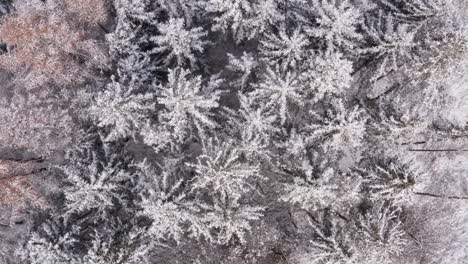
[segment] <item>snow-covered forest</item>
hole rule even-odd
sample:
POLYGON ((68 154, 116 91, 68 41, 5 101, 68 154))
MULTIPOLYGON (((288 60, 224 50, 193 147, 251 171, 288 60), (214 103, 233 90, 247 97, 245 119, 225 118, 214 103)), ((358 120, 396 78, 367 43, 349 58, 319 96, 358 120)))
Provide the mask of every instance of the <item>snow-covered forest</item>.
POLYGON ((468 0, 0 0, 0 264, 394 264, 468 264, 468 0))

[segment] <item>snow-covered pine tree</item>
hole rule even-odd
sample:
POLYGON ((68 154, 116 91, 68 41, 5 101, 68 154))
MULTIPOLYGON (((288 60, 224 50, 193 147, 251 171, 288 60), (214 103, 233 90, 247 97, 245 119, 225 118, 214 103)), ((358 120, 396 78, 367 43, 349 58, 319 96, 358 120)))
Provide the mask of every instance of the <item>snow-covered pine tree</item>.
POLYGON ((193 180, 193 191, 199 198, 197 201, 204 216, 203 222, 212 229, 216 230, 216 239, 217 243, 226 244, 236 237, 241 244, 245 243, 245 234, 251 230, 250 222, 261 219, 264 208, 260 206, 253 206, 244 202, 246 194, 254 190, 255 183, 263 178, 260 174, 260 166, 253 161, 248 161, 244 160, 239 149, 235 148, 235 142, 232 141, 222 142, 217 138, 211 138, 203 143, 203 154, 198 157, 196 163, 188 164, 195 172, 195 176, 193 180), (205 203, 203 197, 208 198, 205 203))
POLYGON ((154 146, 158 148, 165 144, 174 144, 183 143, 189 136, 199 136, 203 138, 203 134, 207 133, 206 129, 212 129, 218 126, 212 118, 213 114, 212 111, 219 106, 218 102, 221 94, 221 90, 217 90, 222 80, 214 76, 208 80, 202 80, 202 76, 192 76, 190 70, 179 68, 169 70, 168 82, 158 86, 156 91, 158 104, 164 107, 159 114, 159 126, 155 127, 156 131, 162 131, 163 134, 167 134, 167 137, 162 139, 158 133, 153 133, 151 126, 142 133, 146 143, 154 146))
POLYGON ((281 124, 284 125, 288 119, 292 107, 297 106, 302 106, 304 103, 304 88, 300 81, 297 73, 293 71, 281 71, 278 66, 274 69, 268 67, 261 80, 257 85, 256 90, 251 93, 259 102, 265 102, 266 107, 270 113, 276 114, 281 124))
POLYGON ((361 179, 352 175, 351 176, 335 168, 337 160, 330 159, 330 154, 323 155, 314 141, 308 141, 307 134, 301 133, 293 132, 288 141, 281 144, 280 155, 277 166, 280 173, 288 177, 288 183, 284 185, 283 193, 280 199, 295 205, 306 210, 319 210, 330 207, 341 212, 346 211, 360 201, 361 179))
POLYGON ((386 15, 382 12, 380 12, 377 18, 367 18, 363 28, 366 33, 366 37, 370 42, 369 47, 362 49, 361 54, 368 54, 374 57, 378 64, 377 71, 372 79, 374 81, 394 71, 398 71, 401 69, 408 70, 409 66, 408 65, 414 64, 417 58, 415 55, 414 51, 418 44, 416 38, 418 28, 415 25, 403 23, 397 23, 395 17, 391 15, 386 15))
POLYGON ((352 62, 344 58, 343 54, 336 52, 331 53, 314 54, 312 59, 305 65, 300 77, 302 82, 308 87, 308 98, 313 98, 314 103, 322 100, 347 95, 351 87, 353 67, 352 62))
POLYGON ((357 46, 362 37, 357 31, 357 28, 361 21, 362 16, 359 10, 348 0, 326 0, 314 1, 308 0, 306 12, 298 13, 299 21, 303 23, 305 32, 311 37, 317 40, 322 44, 322 48, 330 52, 339 51, 350 51, 357 46))
MULTIPOLYGON (((403 112, 400 109, 386 108, 382 102, 382 106, 378 113, 379 123, 378 127, 377 125, 372 126, 381 134, 375 136, 376 139, 380 139, 383 144, 389 143, 393 145, 398 144, 407 144, 412 142, 416 142, 424 138, 426 134, 433 134, 431 127, 431 123, 427 120, 419 120, 416 114, 407 110, 403 112)), ((399 100, 395 100, 391 103, 397 103, 400 107, 405 104, 399 100)))
POLYGON ((86 112, 86 116, 95 122, 98 127, 108 131, 107 135, 105 138, 106 141, 116 141, 120 139, 131 137, 135 137, 146 123, 152 113, 156 112, 156 105, 154 102, 154 92, 138 93, 138 88, 129 83, 127 86, 118 82, 114 79, 107 86, 105 90, 96 95, 95 100, 86 112))
POLYGON ((308 55, 307 51, 310 44, 307 37, 300 28, 295 29, 291 34, 288 34, 284 28, 281 28, 277 34, 271 32, 265 35, 264 39, 261 40, 260 53, 266 64, 275 63, 279 63, 281 70, 285 71, 289 69, 296 69, 300 67, 302 62, 308 55))
POLYGON ((253 230, 252 223, 260 220, 263 216, 264 208, 259 206, 253 206, 246 204, 242 204, 236 199, 231 200, 227 203, 215 203, 211 205, 202 205, 204 217, 204 220, 209 227, 216 232, 216 238, 215 242, 219 244, 225 245, 235 240, 239 241, 240 244, 245 244, 247 235, 253 230))
POLYGON ((394 263, 406 248, 410 245, 408 235, 403 228, 402 223, 402 209, 395 206, 389 201, 378 201, 374 204, 370 205, 362 212, 356 211, 358 215, 344 215, 329 209, 325 209, 317 213, 307 213, 307 219, 310 227, 308 248, 301 252, 297 258, 300 263, 312 263, 323 264, 334 263, 345 264, 364 263, 368 264, 377 263, 394 263))
POLYGON ((224 33, 231 32, 234 38, 238 43, 244 40, 249 40, 254 38, 266 30, 272 25, 274 25, 283 19, 282 15, 279 11, 276 0, 265 0, 261 1, 255 0, 207 0, 205 8, 208 12, 213 13, 214 24, 211 28, 216 31, 220 31, 224 33))
POLYGON ((277 117, 273 114, 269 114, 267 110, 264 106, 255 103, 255 99, 240 93, 238 95, 240 106, 237 111, 237 115, 230 115, 234 117, 230 121, 234 131, 240 132, 240 141, 238 144, 239 151, 249 160, 257 160, 268 159, 271 154, 268 148, 271 142, 270 137, 279 131, 279 129, 273 125, 277 117))
POLYGON ((416 22, 434 18, 441 15, 451 8, 455 7, 454 5, 456 1, 450 0, 446 1, 438 0, 412 0, 408 1, 394 0, 382 0, 377 2, 388 8, 390 12, 397 17, 409 21, 416 22))
POLYGON ((160 8, 155 1, 142 1, 114 0, 113 2, 116 10, 115 27, 114 31, 106 35, 111 55, 116 63, 117 71, 118 81, 124 84, 131 83, 138 86, 144 86, 150 84, 156 83, 155 76, 159 76, 158 71, 162 65, 163 56, 156 56, 150 52, 154 45, 149 39, 157 33, 158 24, 161 23, 158 16, 160 8))
POLYGON ((209 43, 204 39, 207 34, 201 27, 190 28, 186 28, 184 19, 177 19, 171 18, 166 22, 158 24, 159 35, 154 36, 149 39, 157 46, 152 51, 152 53, 162 53, 164 57, 164 62, 166 66, 170 66, 174 65, 178 66, 182 66, 188 61, 193 68, 197 61, 196 55, 201 54, 204 50, 204 46, 209 43))
POLYGON ((331 108, 326 111, 323 115, 312 114, 316 116, 318 123, 313 123, 308 126, 308 128, 311 132, 310 140, 312 140, 316 142, 325 141, 323 145, 326 149, 333 150, 341 150, 347 147, 356 148, 362 144, 362 140, 365 134, 367 126, 366 122, 368 118, 364 111, 357 105, 348 110, 341 98, 336 100, 332 101, 331 108))
POLYGON ((365 214, 360 216, 356 221, 357 229, 357 239, 361 241, 362 244, 359 250, 361 259, 365 259, 368 263, 372 262, 391 263, 392 259, 399 256, 405 249, 409 245, 408 241, 409 237, 403 229, 402 222, 402 209, 394 205, 389 201, 381 201, 375 203, 365 214))
POLYGON ((277 127, 273 126, 274 122, 277 118, 274 114, 270 114, 268 111, 269 109, 263 105, 258 104, 255 98, 247 94, 238 93, 239 107, 234 114, 232 109, 228 109, 230 116, 233 119, 229 121, 234 128, 242 131, 246 133, 245 135, 250 138, 256 135, 260 136, 261 138, 268 139, 270 135, 274 133, 279 131, 277 127))
POLYGON ((149 245, 145 243, 142 243, 140 238, 145 230, 140 230, 140 232, 134 232, 123 238, 120 238, 120 241, 114 237, 106 236, 102 234, 97 234, 93 236, 92 245, 85 255, 80 259, 80 263, 89 264, 106 264, 110 263, 121 264, 147 264, 151 263, 149 259, 149 245))
POLYGON ((183 154, 179 149, 176 156, 166 158, 163 163, 155 167, 146 162, 141 163, 136 165, 143 171, 142 177, 139 179, 137 187, 140 192, 141 200, 139 204, 143 210, 139 214, 148 217, 153 221, 147 233, 150 239, 156 244, 162 244, 173 241, 180 244, 188 236, 197 239, 202 239, 211 240, 211 234, 209 228, 203 220, 196 203, 188 197, 192 187, 190 183, 189 168, 186 166, 183 154))
POLYGON ((347 264, 352 264, 357 260, 355 255, 356 249, 356 243, 353 238, 350 226, 346 221, 335 216, 328 210, 326 210, 313 217, 308 218, 310 226, 312 230, 312 237, 309 243, 309 248, 302 258, 307 260, 308 263, 317 264, 336 264, 340 263, 347 264))
MULTIPOLYGON (((322 210, 326 208, 332 208, 338 212, 347 212, 353 206, 357 204, 361 198, 360 192, 361 182, 359 178, 355 177, 350 177, 346 174, 338 171, 335 172, 332 168, 328 168, 320 175, 318 170, 312 170, 312 164, 298 164, 304 167, 299 167, 295 173, 300 173, 301 168, 303 170, 305 165, 309 167, 307 172, 311 175, 293 175, 292 183, 286 184, 284 189, 284 193, 280 199, 291 204, 296 205, 305 210, 322 210)), ((303 160, 303 163, 308 162, 303 160)))
POLYGON ((65 219, 70 219, 73 215, 78 214, 92 210, 95 210, 99 215, 103 216, 107 213, 108 209, 114 207, 117 203, 125 206, 125 196, 123 183, 133 177, 133 174, 126 169, 124 163, 118 155, 112 154, 110 145, 106 145, 102 146, 103 153, 98 152, 92 144, 88 146, 69 151, 67 157, 67 164, 57 167, 66 176, 66 187, 64 188, 65 202, 65 219))
POLYGON ((414 197, 414 188, 418 180, 423 177, 416 171, 412 171, 408 165, 402 164, 395 159, 388 159, 388 160, 369 162, 364 162, 361 166, 364 168, 356 168, 354 171, 355 174, 362 178, 363 187, 370 194, 369 199, 385 199, 392 200, 394 203, 399 204, 407 203, 412 201, 414 197))
POLYGON ((34 264, 46 263, 67 264, 71 264, 78 263, 76 258, 72 258, 65 250, 65 252, 58 248, 59 245, 55 242, 51 242, 45 241, 41 238, 34 234, 28 240, 29 247, 26 249, 22 249, 21 255, 22 254, 21 258, 29 263, 34 264))
POLYGON ((236 86, 240 86, 242 91, 246 88, 253 77, 255 75, 256 69, 259 65, 255 58, 252 54, 244 52, 240 58, 238 58, 231 54, 228 54, 229 60, 229 64, 227 68, 237 74, 241 75, 240 78, 236 78, 236 80, 232 84, 236 86))
MULTIPOLYGON (((73 223, 64 223, 60 217, 52 217, 38 227, 32 233, 28 241, 23 247, 17 250, 17 255, 20 260, 25 263, 36 264, 43 263, 66 264, 105 264, 109 263, 124 264, 150 263, 148 259, 148 251, 149 247, 147 243, 143 243, 141 238, 145 231, 143 228, 134 228, 137 229, 129 233, 126 229, 129 223, 124 223, 116 221, 103 228, 90 230, 90 226, 94 226, 82 219, 73 223)), ((111 220, 107 219, 107 221, 113 221, 116 219, 111 220)))
POLYGON ((252 165, 247 162, 242 160, 241 154, 235 146, 235 142, 231 141, 223 142, 219 139, 215 138, 211 138, 203 143, 203 154, 197 157, 197 162, 190 165, 194 170, 196 174, 193 185, 193 189, 203 192, 209 191, 211 195, 224 202, 227 199, 238 200, 246 193, 253 189, 253 181, 261 179, 258 165, 252 165))
POLYGON ((203 5, 204 1, 180 0, 157 0, 157 2, 161 8, 167 13, 170 18, 183 18, 187 24, 187 26, 190 26, 195 18, 199 17, 201 12, 203 9, 203 5))

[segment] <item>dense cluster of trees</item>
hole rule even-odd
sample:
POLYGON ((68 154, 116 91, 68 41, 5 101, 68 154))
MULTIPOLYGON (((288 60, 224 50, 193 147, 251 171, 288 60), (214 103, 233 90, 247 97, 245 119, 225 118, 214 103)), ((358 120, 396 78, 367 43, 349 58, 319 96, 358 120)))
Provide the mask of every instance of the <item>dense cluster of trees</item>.
POLYGON ((31 215, 26 237, 15 252, 0 252, 5 263, 57 264, 208 263, 293 263, 304 264, 403 263, 464 263, 467 259, 468 184, 467 179, 468 86, 465 82, 468 64, 468 5, 461 0, 80 0, 18 0, 0 2, 1 80, 0 145, 30 153, 20 158, 4 157, 0 162, 0 204, 27 211, 31 215))

